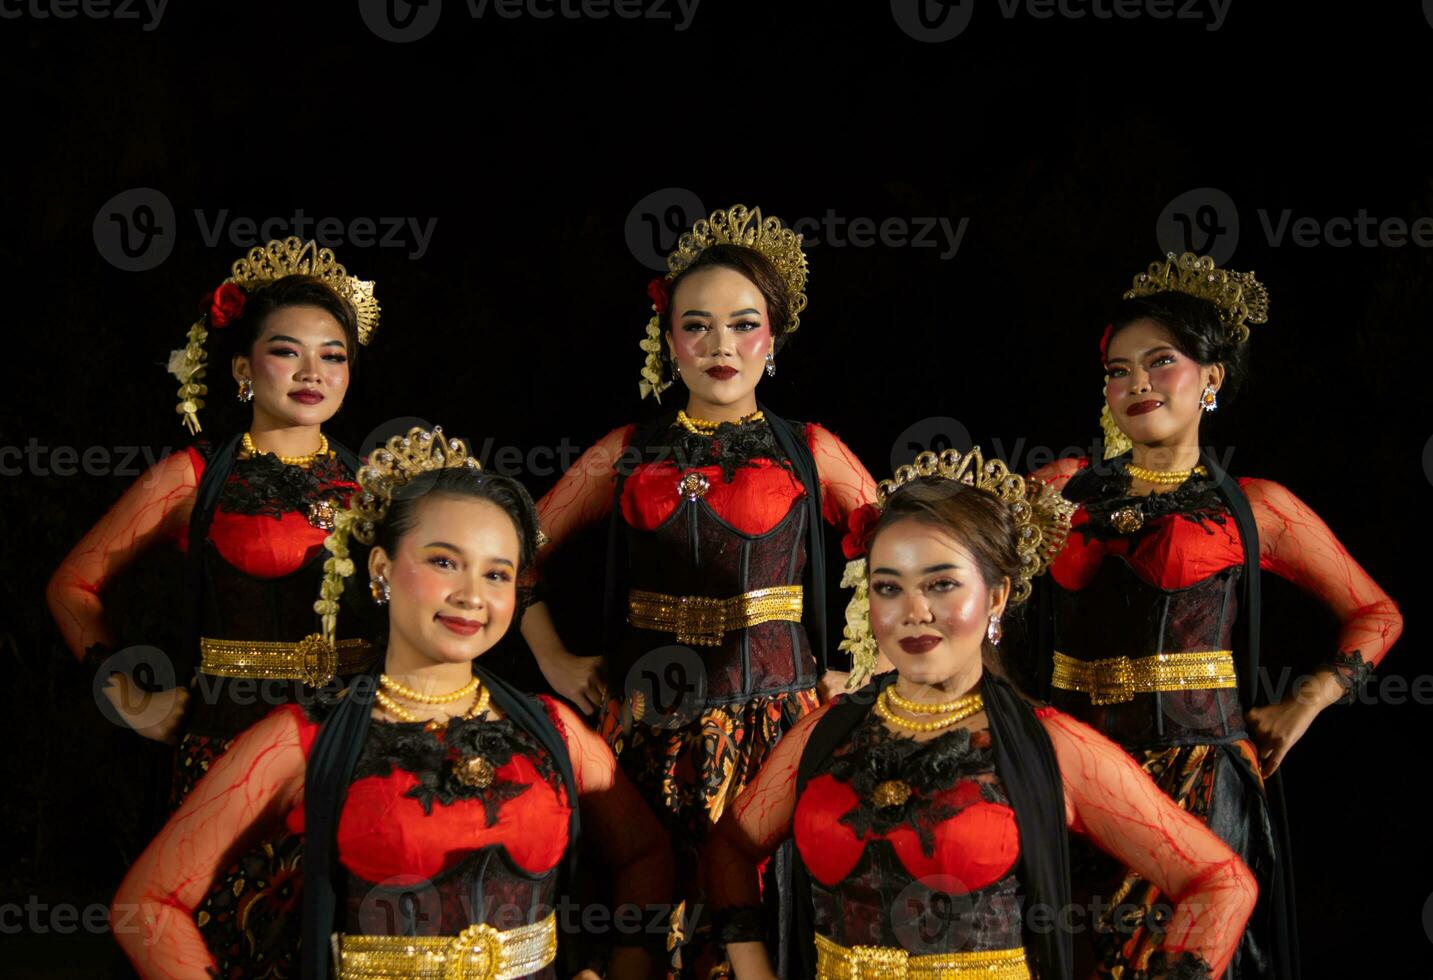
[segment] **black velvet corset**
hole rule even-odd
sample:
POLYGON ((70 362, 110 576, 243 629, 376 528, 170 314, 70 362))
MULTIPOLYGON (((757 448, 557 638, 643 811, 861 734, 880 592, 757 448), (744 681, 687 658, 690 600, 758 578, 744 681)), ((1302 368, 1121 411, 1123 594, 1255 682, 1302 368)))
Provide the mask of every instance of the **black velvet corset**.
MULTIPOLYGON (((1163 589, 1146 581, 1120 556, 1108 556, 1087 586, 1077 592, 1054 586, 1055 651, 1084 662, 1123 657, 1138 659, 1156 654, 1232 650, 1243 566, 1236 564, 1182 589, 1163 589)), ((1095 706, 1088 694, 1054 688, 1051 693, 1051 703, 1129 748, 1146 748, 1244 737, 1243 712, 1236 688, 1135 693, 1130 701, 1095 706)))

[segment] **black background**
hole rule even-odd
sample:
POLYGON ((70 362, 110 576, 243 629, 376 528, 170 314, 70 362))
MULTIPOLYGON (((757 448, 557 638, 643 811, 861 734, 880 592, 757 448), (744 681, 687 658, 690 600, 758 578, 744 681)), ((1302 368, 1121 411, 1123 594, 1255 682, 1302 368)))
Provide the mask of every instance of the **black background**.
MULTIPOLYGON (((1417 3, 1351 9, 1232 0, 1225 21, 1040 17, 980 2, 966 31, 946 43, 921 43, 901 31, 887 3, 785 5, 703 0, 685 31, 664 20, 469 17, 463 3, 447 0, 437 28, 418 42, 388 43, 366 28, 355 4, 172 4, 153 31, 130 19, 0 19, 5 103, 1 445, 163 450, 185 443, 164 361, 182 343, 199 295, 219 282, 251 242, 204 241, 197 218, 311 216, 436 219, 430 248, 334 245, 349 270, 377 281, 384 319, 331 432, 357 449, 381 422, 414 415, 499 447, 575 447, 656 410, 636 397, 648 276, 623 232, 639 200, 679 187, 711 209, 742 201, 783 217, 970 219, 959 249, 816 243, 802 329, 759 394, 784 416, 821 421, 842 436, 879 479, 910 454, 897 437, 921 420, 947 416, 1019 467, 1091 442, 1101 398, 1096 343, 1110 305, 1161 248, 1156 221, 1172 199, 1195 188, 1216 187, 1238 205, 1240 228, 1231 266, 1256 271, 1272 292, 1271 322, 1254 328, 1252 385, 1212 417, 1207 439, 1232 452, 1232 471, 1282 481, 1309 503, 1403 608, 1409 625, 1380 674, 1414 679, 1425 674, 1421 595, 1430 540, 1430 248, 1271 242, 1257 216, 1418 218, 1433 215, 1427 111, 1433 27, 1417 3), (137 186, 158 189, 175 209, 170 255, 149 271, 122 271, 100 254, 93 228, 110 199, 137 186)), ((6 703, 4 902, 105 902, 144 838, 139 806, 154 747, 104 722, 44 608, 43 584, 62 556, 134 478, 128 474, 56 476, 42 452, 40 467, 8 457, 0 488, 5 539, 0 591, 6 703)), ((1428 705, 1388 698, 1325 712, 1285 763, 1296 852, 1304 959, 1309 976, 1425 975, 1433 918, 1426 811, 1428 705)), ((126 573, 106 601, 124 643, 173 643, 177 563, 158 553, 126 573)), ((1331 652, 1336 626, 1316 602, 1277 582, 1268 586, 1264 655, 1274 669, 1307 667, 1331 652)), ((36 931, 4 924, 7 971, 90 977, 117 968, 109 937, 36 931)), ((243 421, 222 378, 204 415, 206 434, 227 434, 243 421)), ((535 495, 556 475, 524 471, 535 495)))

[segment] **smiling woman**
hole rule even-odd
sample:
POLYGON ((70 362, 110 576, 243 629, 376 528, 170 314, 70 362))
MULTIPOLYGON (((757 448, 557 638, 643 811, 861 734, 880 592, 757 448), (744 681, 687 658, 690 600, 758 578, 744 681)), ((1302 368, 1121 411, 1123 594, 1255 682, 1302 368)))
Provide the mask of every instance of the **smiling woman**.
MULTIPOLYGON (((475 664, 507 631, 517 610, 516 578, 533 558, 539 533, 532 501, 517 481, 483 473, 463 444, 416 428, 378 449, 357 476, 361 491, 336 519, 321 601, 327 641, 335 629, 338 590, 329 587, 355 572, 348 538, 373 545, 367 562, 374 601, 387 609, 389 628, 379 672, 363 674, 337 697, 279 707, 236 740, 131 868, 114 904, 141 909, 144 927, 118 937, 143 976, 199 975, 216 966, 191 917, 232 848, 283 829, 304 836, 302 975, 339 978, 459 976, 471 968, 494 980, 556 975, 558 910, 566 907, 579 825, 592 836, 610 871, 615 908, 665 920, 671 884, 670 852, 662 829, 623 776, 605 743, 557 700, 523 695, 475 664)), ((647 977, 651 963, 645 950, 608 930, 608 977, 647 977)))
MULTIPOLYGON (((169 806, 177 806, 234 737, 280 701, 298 699, 308 685, 325 680, 306 667, 302 641, 320 626, 310 598, 324 562, 323 542, 337 510, 352 491, 359 460, 321 431, 344 403, 356 351, 378 325, 372 283, 351 278, 329 251, 293 239, 254 249, 233 265, 231 276, 208 295, 186 345, 170 357, 170 370, 181 381, 179 413, 191 430, 198 433, 210 347, 232 371, 238 399, 253 410, 246 430, 214 444, 202 442, 163 460, 137 482, 69 554, 49 582, 48 603, 72 652, 96 670, 105 669, 116 638, 104 612, 106 586, 145 550, 172 542, 187 553, 187 581, 176 614, 192 631, 176 666, 177 687, 151 695, 124 673, 110 673, 105 693, 120 716, 145 738, 178 743, 169 806), (253 696, 261 681, 265 697, 253 696)), ((195 912, 198 925, 224 975, 289 971, 299 939, 292 911, 300 862, 299 838, 282 833, 239 854, 195 912)), ((338 644, 331 672, 351 674, 372 656, 365 643, 352 637, 338 644)))
MULTIPOLYGON (((1251 274, 1219 269, 1207 258, 1170 255, 1134 278, 1101 342, 1107 381, 1107 460, 1064 460, 1038 473, 1077 504, 1070 539, 1051 568, 1052 641, 1035 654, 1052 703, 1120 743, 1176 802, 1239 851, 1260 880, 1261 903, 1233 958, 1233 976, 1294 978, 1298 974, 1288 844, 1276 770, 1319 712, 1359 686, 1402 632, 1399 609, 1308 506, 1276 482, 1226 474, 1201 444, 1201 420, 1230 401, 1247 363, 1248 325, 1267 321, 1268 292, 1251 274), (1260 667, 1260 572, 1270 571, 1310 591, 1338 617, 1341 633, 1307 683, 1276 704, 1254 704, 1260 667)), ((1162 888, 1136 868, 1077 853, 1078 883, 1095 894, 1120 896, 1143 922, 1160 903, 1162 888)), ((1092 934, 1101 974, 1138 976, 1159 941, 1155 929, 1112 930, 1113 910, 1092 934)))
MULTIPOLYGON (((818 424, 788 422, 758 403, 757 387, 776 373, 777 355, 798 327, 806 302, 807 263, 800 238, 776 219, 739 205, 698 221, 668 257, 668 274, 648 284, 654 312, 647 324, 640 392, 658 398, 675 384, 686 386, 684 408, 613 430, 580 459, 537 505, 554 548, 586 524, 608 521, 605 684, 597 658, 577 658, 567 651, 543 602, 526 612, 521 629, 552 687, 583 710, 599 712, 601 729, 626 771, 677 840, 680 888, 696 926, 672 932, 673 966, 702 977, 719 963, 709 924, 696 914, 703 907, 696 859, 701 841, 779 738, 818 703, 818 688, 839 688, 846 675, 825 667, 825 573, 822 519, 837 524, 874 496, 871 476, 840 439, 818 424), (654 710, 659 692, 638 690, 634 682, 656 657, 688 645, 689 662, 700 664, 702 689, 673 694, 679 706, 663 716, 654 710)), ((773 918, 788 895, 769 890, 773 918)), ((656 671, 669 677, 686 668, 667 662, 656 671)))
POLYGON ((1056 496, 984 460, 977 450, 924 455, 879 486, 880 519, 863 523, 851 546, 869 562, 869 608, 855 632, 868 632, 896 669, 806 717, 784 738, 712 834, 705 857, 710 892, 738 980, 767 980, 774 976, 759 915, 756 868, 786 839, 794 839, 799 856, 794 869, 802 976, 843 977, 881 974, 1012 980, 1074 977, 1069 933, 1048 924, 1071 921, 1067 834, 1073 831, 1158 882, 1174 900, 1159 947, 1134 977, 1144 980, 1205 977, 1227 965, 1256 897, 1252 877, 1233 852, 1194 818, 1177 808, 1114 743, 1053 708, 1027 701, 999 676, 1002 616, 1030 594, 1030 578, 1047 565, 1071 509, 1056 496))

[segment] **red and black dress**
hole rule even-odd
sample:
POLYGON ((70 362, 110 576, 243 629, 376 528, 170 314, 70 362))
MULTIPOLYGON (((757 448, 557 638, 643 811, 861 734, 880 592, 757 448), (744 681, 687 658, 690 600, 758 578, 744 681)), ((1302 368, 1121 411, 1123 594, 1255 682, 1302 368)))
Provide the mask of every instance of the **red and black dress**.
MULTIPOLYGON (((611 857, 620 898, 644 907, 666 899, 671 869, 662 832, 617 769, 609 750, 572 712, 549 699, 530 700, 479 671, 502 715, 451 719, 445 727, 372 720, 373 678, 361 677, 337 703, 281 706, 235 741, 136 863, 116 900, 116 909, 139 907, 143 929, 118 937, 144 977, 189 976, 213 967, 213 956, 193 926, 192 914, 235 843, 272 834, 276 824, 307 840, 303 910, 305 976, 420 976, 423 957, 408 956, 402 967, 384 966, 384 955, 420 946, 441 975, 445 959, 506 947, 494 975, 553 978, 559 927, 583 928, 587 920, 561 900, 561 887, 578 822, 573 812, 580 800, 587 824, 611 857)), ((650 936, 618 933, 612 944, 644 944, 650 936)))
MULTIPOLYGON (((1227 478, 1207 459, 1205 476, 1198 473, 1170 492, 1132 496, 1124 456, 1090 468, 1083 459, 1054 474, 1066 497, 1078 504, 1068 542, 1050 569, 1054 664, 1045 675, 1052 703, 1122 745, 1176 803, 1207 825, 1245 859, 1260 881, 1261 904, 1230 967, 1230 976, 1293 976, 1296 970, 1287 848, 1278 806, 1271 810, 1256 749, 1244 726, 1258 668, 1258 575, 1262 568, 1294 581, 1324 600, 1343 621, 1343 634, 1331 664, 1348 686, 1359 684, 1397 636, 1400 621, 1396 607, 1339 544, 1321 520, 1284 488, 1269 481, 1227 478)), ((1109 931, 1093 933, 1100 969, 1112 977, 1142 967, 1156 946, 1158 936, 1136 924, 1161 903, 1159 889, 1137 873, 1090 859, 1076 864, 1085 887, 1110 898, 1109 931)))
MULTIPOLYGON (((279 704, 302 699, 306 689, 299 679, 245 674, 242 667, 215 665, 227 655, 242 664, 243 648, 294 644, 321 628, 313 607, 327 553, 323 547, 334 509, 342 507, 355 487, 356 458, 341 446, 303 466, 283 464, 272 454, 244 455, 235 437, 216 449, 203 443, 163 460, 133 487, 66 560, 56 577, 69 595, 55 611, 73 647, 89 648, 86 660, 103 660, 108 632, 100 616, 99 597, 108 581, 140 550, 169 541, 185 552, 189 584, 176 608, 188 610, 186 655, 175 663, 176 680, 190 689, 171 783, 170 806, 176 808, 233 739, 279 704)), ((283 832, 242 852, 220 875, 211 894, 195 908, 196 920, 223 976, 293 977, 298 937, 295 912, 300 866, 299 838, 283 832)), ((363 648, 350 640, 342 646, 349 660, 363 648)))
MULTIPOLYGON (((755 773, 781 735, 819 703, 815 690, 825 659, 824 561, 822 517, 834 524, 874 496, 874 482, 838 438, 819 426, 791 424, 764 412, 764 419, 722 424, 710 435, 687 431, 670 416, 648 426, 618 429, 586 454, 538 505, 544 528, 556 542, 577 522, 609 516, 607 673, 613 693, 600 727, 637 789, 665 822, 677 851, 679 887, 690 904, 698 901, 698 853, 706 833, 755 773), (651 606, 750 601, 764 594, 783 611, 744 625, 716 626, 694 615, 690 626, 655 620, 651 606), (690 656, 667 662, 662 659, 673 646, 686 647, 690 656)), ((688 936, 687 968, 706 942, 688 936)))
POLYGON ((871 709, 875 694, 895 678, 886 673, 860 692, 839 698, 796 726, 723 820, 708 851, 710 888, 725 943, 770 940, 750 905, 754 864, 790 836, 798 848, 798 915, 815 938, 801 951, 804 962, 788 964, 788 975, 835 977, 869 969, 957 977, 1070 977, 1070 918, 1085 912, 1071 905, 1066 860, 1067 829, 1149 872, 1177 896, 1160 955, 1129 979, 1201 977, 1230 956, 1254 901, 1253 878, 1227 847, 1162 796, 1117 746, 1049 706, 1033 709, 997 679, 983 681, 989 729, 955 728, 923 741, 892 732, 871 709))

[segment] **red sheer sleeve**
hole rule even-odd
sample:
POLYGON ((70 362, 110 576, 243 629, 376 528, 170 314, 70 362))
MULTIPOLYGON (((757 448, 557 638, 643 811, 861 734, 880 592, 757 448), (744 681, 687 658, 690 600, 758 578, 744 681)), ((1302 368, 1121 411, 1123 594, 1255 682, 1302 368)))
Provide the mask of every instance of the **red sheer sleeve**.
POLYGON ((1239 481, 1253 509, 1260 536, 1261 567, 1290 581, 1322 600, 1340 620, 1341 630, 1335 667, 1343 673, 1350 661, 1370 667, 1377 664, 1400 635, 1403 621, 1397 605, 1352 557, 1317 514, 1282 485, 1268 480, 1249 479, 1239 481))
POLYGON ((807 441, 817 466, 823 497, 823 516, 829 523, 844 528, 849 514, 864 504, 875 502, 876 484, 871 475, 846 444, 828 430, 813 422, 806 426, 807 441))
POLYGON ((1038 713, 1053 743, 1065 786, 1069 826, 1157 886, 1175 905, 1162 947, 1168 953, 1188 952, 1200 955, 1210 966, 1212 976, 1220 976, 1233 956, 1256 901, 1258 887, 1250 870, 1208 827, 1173 803, 1121 747, 1087 726, 1048 707, 1038 713))
POLYGON ((537 510, 541 528, 548 539, 548 548, 555 546, 574 531, 606 516, 612 505, 613 484, 616 466, 635 429, 635 425, 625 425, 612 430, 586 450, 537 503, 537 510))
POLYGON ((1032 472, 1030 476, 1052 486, 1058 491, 1062 492, 1068 480, 1081 470, 1088 467, 1089 463, 1088 457, 1066 457, 1054 461, 1032 472))
POLYGON ((778 741, 754 779, 728 808, 708 838, 702 858, 704 882, 710 904, 719 918, 724 910, 755 907, 760 901, 758 868, 791 833, 796 802, 796 787, 799 764, 812 731, 829 707, 829 702, 805 716, 778 741))
POLYGON ((148 978, 205 977, 214 963, 193 919, 194 910, 209 891, 216 876, 234 856, 279 828, 284 817, 301 800, 305 765, 300 707, 284 705, 241 734, 218 759, 128 871, 111 907, 111 924, 117 940, 141 976, 148 978))
POLYGON ((573 768, 585 834, 591 834, 598 843, 598 852, 614 874, 613 901, 618 908, 629 905, 656 905, 669 902, 673 894, 674 870, 666 832, 619 767, 609 745, 566 705, 549 696, 539 696, 547 712, 566 742, 573 768))
POLYGON ((114 639, 105 618, 100 596, 107 583, 135 557, 161 540, 174 538, 186 527, 197 489, 203 459, 192 449, 168 455, 153 466, 127 490, 106 515, 78 542, 51 577, 46 594, 48 605, 70 650, 80 659, 94 644, 112 645, 114 639))

